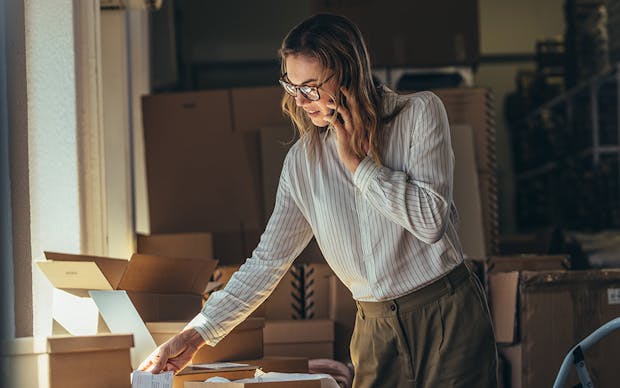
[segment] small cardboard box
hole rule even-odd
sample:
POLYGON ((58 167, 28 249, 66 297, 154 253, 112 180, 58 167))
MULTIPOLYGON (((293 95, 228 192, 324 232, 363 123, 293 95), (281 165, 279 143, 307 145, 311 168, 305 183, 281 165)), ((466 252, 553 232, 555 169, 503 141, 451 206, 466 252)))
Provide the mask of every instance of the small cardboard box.
POLYGON ((20 338, 2 343, 0 350, 0 362, 4 365, 2 380, 9 387, 72 388, 92 387, 97 388, 120 387, 131 388, 130 375, 132 370, 130 362, 130 349, 133 345, 133 337, 129 335, 118 335, 106 334, 94 336, 61 336, 45 338, 20 338))
MULTIPOLYGON (((259 359, 246 360, 238 361, 238 363, 246 364, 260 368, 265 372, 300 373, 308 373, 308 358, 300 357, 264 357, 259 359)), ((254 369, 241 371, 214 371, 194 369, 187 367, 173 378, 173 388, 183 388, 185 382, 198 380, 203 381, 211 377, 218 376, 227 378, 231 380, 254 377, 254 369)))
POLYGON ((76 307, 72 309, 61 306, 54 306, 54 318, 61 323, 82 318, 93 323, 90 328, 65 328, 73 334, 95 334, 101 329, 97 319, 91 319, 86 315, 96 314, 96 309, 90 310, 82 308, 90 290, 109 290, 120 289, 127 290, 128 295, 143 320, 149 321, 170 320, 190 320, 200 311, 202 304, 202 296, 217 261, 212 259, 173 259, 168 257, 138 254, 133 254, 131 260, 50 252, 45 252, 46 261, 36 262, 39 268, 56 288, 74 295, 65 294, 55 295, 55 299, 62 296, 65 304, 70 303, 76 307))
POLYGON ((323 386, 321 380, 297 380, 293 381, 264 382, 242 383, 238 383, 234 382, 226 383, 202 382, 198 381, 190 381, 185 383, 184 387, 187 388, 286 388, 290 387, 305 388, 320 388, 323 386))
MULTIPOLYGON (((241 323, 214 347, 208 346, 203 346, 194 356, 192 360, 192 364, 203 363, 210 363, 224 361, 234 361, 244 359, 257 359, 263 357, 263 338, 264 318, 249 318, 241 323)), ((158 346, 183 330, 187 323, 185 322, 147 322, 146 325, 155 341, 158 346)))
MULTIPOLYGON (((552 386, 562 361, 572 347, 602 325, 620 315, 620 269, 615 269, 581 271, 519 271, 490 274, 491 305, 497 341, 508 345, 501 347, 503 356, 511 363, 512 388, 552 386)), ((618 379, 617 361, 620 357, 620 335, 615 331, 584 353, 586 364, 596 386, 616 386, 618 379)), ((573 386, 578 381, 569 381, 568 386, 573 386)))
POLYGON ((264 352, 266 356, 291 356, 306 357, 311 359, 316 358, 333 358, 334 352, 334 321, 323 319, 310 319, 308 320, 290 320, 268 321, 265 324, 264 335, 264 352))

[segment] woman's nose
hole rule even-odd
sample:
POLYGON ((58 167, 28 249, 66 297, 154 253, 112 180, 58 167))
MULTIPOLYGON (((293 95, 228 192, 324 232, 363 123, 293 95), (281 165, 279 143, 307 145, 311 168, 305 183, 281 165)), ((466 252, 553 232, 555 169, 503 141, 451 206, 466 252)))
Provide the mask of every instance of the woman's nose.
POLYGON ((310 102, 302 93, 298 93, 296 97, 295 98, 296 105, 301 107, 302 106, 303 106, 310 102))

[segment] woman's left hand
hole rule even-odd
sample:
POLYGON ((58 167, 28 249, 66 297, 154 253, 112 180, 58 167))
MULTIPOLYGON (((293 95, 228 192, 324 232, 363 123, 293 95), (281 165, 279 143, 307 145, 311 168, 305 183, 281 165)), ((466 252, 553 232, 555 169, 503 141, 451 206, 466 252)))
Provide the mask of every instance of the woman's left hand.
MULTIPOLYGON (((352 95, 345 88, 341 88, 341 91, 344 95, 348 108, 342 105, 336 107, 335 102, 329 102, 326 106, 330 109, 337 110, 336 114, 326 116, 326 119, 336 131, 337 139, 337 148, 338 154, 341 160, 350 172, 354 174, 362 159, 355 152, 351 144, 352 134, 358 131, 362 131, 362 125, 358 110, 357 102, 352 95), (343 121, 338 120, 338 113, 343 121)), ((364 149, 369 149, 365 140, 364 149)))

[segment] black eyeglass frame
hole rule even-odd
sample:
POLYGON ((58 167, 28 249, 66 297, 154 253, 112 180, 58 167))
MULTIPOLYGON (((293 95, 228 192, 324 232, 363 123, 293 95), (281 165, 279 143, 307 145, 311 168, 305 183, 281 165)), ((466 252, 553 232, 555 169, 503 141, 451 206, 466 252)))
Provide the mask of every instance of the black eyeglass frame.
POLYGON ((323 81, 317 85, 313 86, 305 85, 295 85, 285 80, 287 73, 284 73, 279 80, 280 85, 284 88, 285 92, 295 98, 300 93, 307 99, 311 101, 316 101, 320 100, 319 88, 329 80, 334 74, 334 72, 323 81), (309 93, 313 92, 313 90, 316 94, 316 98, 312 97, 309 93), (303 88, 307 88, 308 90, 304 92, 303 88), (294 89, 294 92, 290 91, 294 89))

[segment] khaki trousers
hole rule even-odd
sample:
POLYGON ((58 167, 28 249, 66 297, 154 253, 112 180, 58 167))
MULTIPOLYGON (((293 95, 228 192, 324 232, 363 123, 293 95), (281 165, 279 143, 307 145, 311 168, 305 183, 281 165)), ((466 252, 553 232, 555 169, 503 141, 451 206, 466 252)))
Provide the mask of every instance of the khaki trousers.
POLYGON ((424 287, 398 299, 384 302, 357 302, 358 309, 355 327, 350 346, 352 360, 355 368, 353 388, 378 387, 384 388, 401 387, 429 388, 434 387, 497 387, 497 351, 488 306, 484 292, 476 276, 471 273, 465 264, 461 264, 444 277, 424 287))

